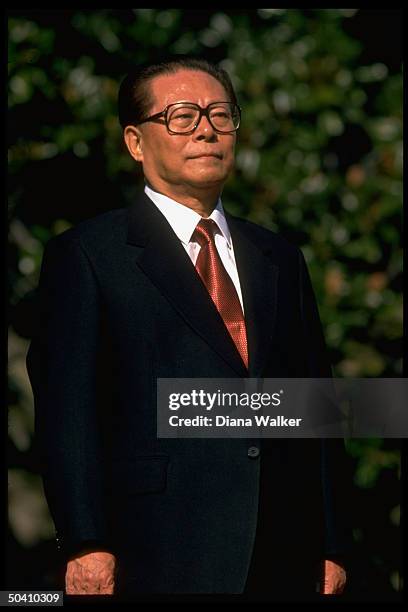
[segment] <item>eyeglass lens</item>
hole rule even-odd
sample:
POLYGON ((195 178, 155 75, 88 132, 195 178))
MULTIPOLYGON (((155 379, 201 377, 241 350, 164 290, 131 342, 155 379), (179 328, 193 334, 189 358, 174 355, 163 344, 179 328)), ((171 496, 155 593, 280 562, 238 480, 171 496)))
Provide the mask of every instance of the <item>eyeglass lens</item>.
MULTIPOLYGON (((186 132, 194 128, 198 123, 200 115, 200 110, 197 106, 189 105, 180 105, 169 109, 167 120, 169 129, 174 132, 186 132)), ((227 103, 221 103, 209 107, 209 118, 212 125, 216 130, 228 132, 233 131, 239 126, 239 112, 235 105, 227 103)))

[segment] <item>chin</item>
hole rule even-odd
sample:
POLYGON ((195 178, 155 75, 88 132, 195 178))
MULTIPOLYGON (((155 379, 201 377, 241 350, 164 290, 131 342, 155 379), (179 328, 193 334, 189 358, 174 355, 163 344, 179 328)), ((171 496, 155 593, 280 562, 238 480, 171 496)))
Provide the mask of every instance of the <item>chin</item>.
POLYGON ((212 172, 208 171, 208 172, 195 173, 194 176, 190 176, 188 180, 189 183, 198 187, 203 186, 208 186, 212 185, 215 186, 224 183, 229 176, 224 172, 212 172))

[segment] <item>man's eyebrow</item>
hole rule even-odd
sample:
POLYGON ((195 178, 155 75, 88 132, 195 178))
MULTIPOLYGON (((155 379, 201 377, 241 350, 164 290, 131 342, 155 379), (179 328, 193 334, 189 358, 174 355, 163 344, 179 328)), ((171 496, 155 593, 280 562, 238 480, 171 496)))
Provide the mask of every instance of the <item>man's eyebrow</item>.
POLYGON ((173 104, 192 104, 198 106, 200 106, 201 108, 205 108, 211 104, 220 103, 230 103, 230 101, 226 100, 215 100, 211 102, 209 102, 206 106, 201 107, 202 106, 197 102, 193 102, 190 100, 178 100, 180 101, 170 102, 165 106, 169 106, 173 104))
POLYGON ((198 104, 197 102, 193 102, 190 100, 177 100, 177 101, 169 103, 168 105, 172 104, 185 103, 193 104, 197 105, 198 104))

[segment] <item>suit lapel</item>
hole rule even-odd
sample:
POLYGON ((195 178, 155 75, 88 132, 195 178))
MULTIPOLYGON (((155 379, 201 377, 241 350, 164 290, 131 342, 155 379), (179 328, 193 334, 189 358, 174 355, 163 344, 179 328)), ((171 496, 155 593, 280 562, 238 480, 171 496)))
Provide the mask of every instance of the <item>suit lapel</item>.
POLYGON ((128 244, 144 247, 137 259, 136 263, 158 288, 191 327, 243 378, 248 374, 240 355, 207 291, 182 245, 165 218, 149 198, 143 193, 143 197, 129 208, 128 244))
POLYGON ((277 295, 278 265, 272 263, 267 254, 270 250, 270 246, 256 244, 249 238, 249 234, 245 228, 245 222, 226 213, 227 222, 231 233, 244 303, 249 357, 249 377, 261 377, 270 346, 276 317, 277 295))

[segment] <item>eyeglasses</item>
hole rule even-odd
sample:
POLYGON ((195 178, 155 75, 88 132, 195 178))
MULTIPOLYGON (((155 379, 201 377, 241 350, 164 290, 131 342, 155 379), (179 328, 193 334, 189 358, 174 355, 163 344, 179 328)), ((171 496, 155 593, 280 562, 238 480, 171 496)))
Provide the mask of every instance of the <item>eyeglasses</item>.
POLYGON ((240 125, 241 115, 241 110, 239 106, 235 104, 227 102, 214 102, 203 108, 194 103, 178 102, 167 106, 164 110, 149 117, 139 122, 139 124, 151 121, 155 121, 164 116, 164 118, 167 129, 170 134, 192 134, 198 126, 203 115, 207 118, 209 122, 215 131, 221 133, 232 133, 236 131, 240 125))

